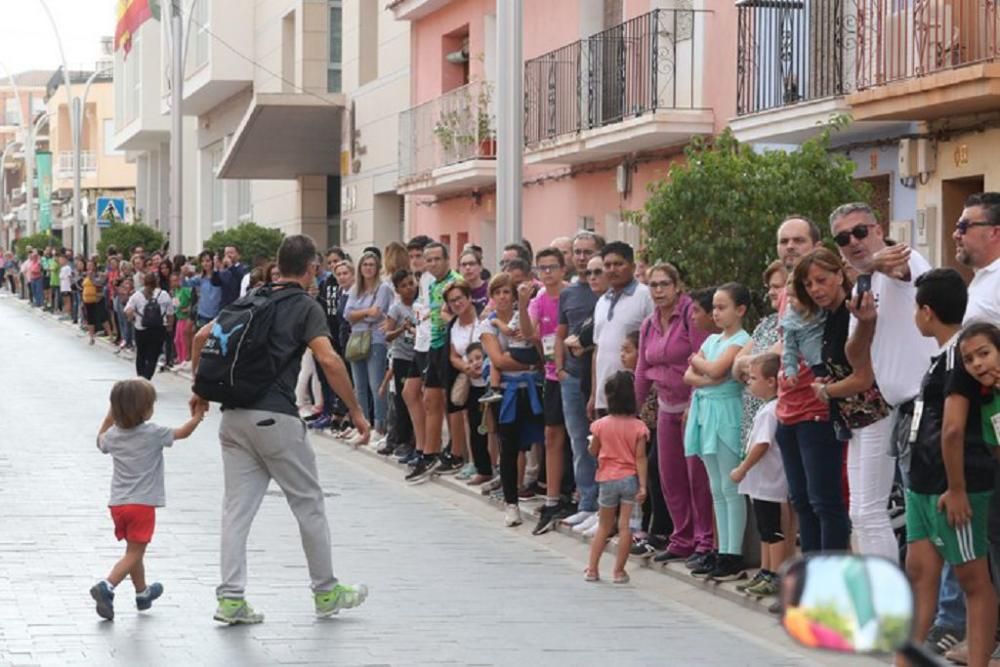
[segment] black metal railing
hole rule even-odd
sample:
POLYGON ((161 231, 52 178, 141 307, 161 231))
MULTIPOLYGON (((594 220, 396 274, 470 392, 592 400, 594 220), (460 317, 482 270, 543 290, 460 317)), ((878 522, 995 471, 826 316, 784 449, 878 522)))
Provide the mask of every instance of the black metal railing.
POLYGON ((530 146, 564 135, 608 125, 658 110, 702 108, 704 11, 683 9, 657 9, 596 34, 527 61, 524 74, 525 102, 525 145, 530 146))
POLYGON ((739 0, 736 4, 738 9, 737 115, 745 115, 798 103, 845 94, 852 84, 852 57, 856 20, 853 0, 739 0))

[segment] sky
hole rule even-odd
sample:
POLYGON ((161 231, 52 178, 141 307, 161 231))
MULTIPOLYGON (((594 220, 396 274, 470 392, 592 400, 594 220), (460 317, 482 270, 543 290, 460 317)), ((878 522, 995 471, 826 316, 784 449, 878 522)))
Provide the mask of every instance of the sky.
MULTIPOLYGON (((55 69, 62 64, 55 35, 42 5, 42 0, 0 0, 0 75, 4 75, 3 66, 15 73, 33 69, 55 69)), ((45 0, 52 12, 65 50, 66 61, 71 69, 92 69, 99 54, 99 42, 101 35, 114 36, 117 0, 45 0)))

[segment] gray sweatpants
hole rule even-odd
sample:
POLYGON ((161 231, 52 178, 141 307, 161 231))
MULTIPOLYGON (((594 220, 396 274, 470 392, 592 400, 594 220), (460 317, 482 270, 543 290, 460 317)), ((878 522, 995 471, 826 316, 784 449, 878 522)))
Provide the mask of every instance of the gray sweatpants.
POLYGON ((218 598, 243 599, 247 578, 246 545, 251 525, 265 494, 270 480, 274 479, 284 493, 290 508, 297 520, 314 592, 325 592, 333 589, 337 581, 333 574, 330 536, 322 490, 319 484, 315 454, 307 439, 305 424, 298 417, 265 411, 237 409, 223 411, 219 434, 222 450, 225 483, 221 535, 221 583, 216 590, 218 598))

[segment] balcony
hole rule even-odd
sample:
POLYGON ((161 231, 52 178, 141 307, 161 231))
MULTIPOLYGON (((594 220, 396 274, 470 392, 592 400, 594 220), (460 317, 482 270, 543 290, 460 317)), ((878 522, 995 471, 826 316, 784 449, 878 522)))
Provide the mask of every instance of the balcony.
POLYGON ((909 3, 886 3, 873 0, 862 0, 858 11, 857 68, 857 92, 848 97, 857 119, 934 120, 949 116, 995 110, 1000 102, 1000 14, 994 2, 981 0, 915 0, 909 3))
POLYGON ((572 164, 614 158, 642 150, 649 150, 688 142, 694 135, 713 133, 714 117, 712 110, 703 106, 705 11, 658 9, 525 62, 524 80, 525 96, 525 162, 529 164, 550 163, 572 164))
MULTIPOLYGON (((202 115, 252 84, 254 80, 254 65, 244 54, 254 54, 254 38, 258 34, 254 24, 254 10, 232 0, 201 0, 194 4, 191 32, 188 38, 184 90, 184 115, 202 115)), ((167 95, 168 91, 165 86, 162 94, 167 95)))
POLYGON ((437 98, 400 113, 400 145, 398 194, 441 196, 494 184, 496 175, 496 126, 493 102, 493 85, 489 82, 477 81, 452 90, 437 98))
MULTIPOLYGON (((62 151, 58 153, 58 160, 56 174, 56 179, 72 179, 74 176, 74 155, 72 151, 62 151)), ((91 176, 97 173, 97 164, 96 153, 93 151, 81 151, 80 158, 80 166, 81 174, 85 176, 91 176)))

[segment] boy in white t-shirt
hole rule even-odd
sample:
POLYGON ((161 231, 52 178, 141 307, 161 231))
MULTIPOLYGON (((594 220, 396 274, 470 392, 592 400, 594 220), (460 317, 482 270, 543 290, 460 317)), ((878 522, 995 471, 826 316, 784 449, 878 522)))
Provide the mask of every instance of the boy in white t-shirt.
POLYGON ((777 354, 766 353, 751 358, 749 369, 748 389, 753 396, 765 402, 754 417, 747 443, 745 457, 741 464, 730 473, 731 479, 739 484, 739 493, 750 496, 761 540, 761 569, 748 583, 738 585, 737 589, 748 594, 762 597, 777 594, 779 587, 777 572, 786 557, 784 537, 781 525, 781 504, 788 500, 788 490, 781 457, 775 436, 778 423, 776 413, 777 379, 782 360, 777 354))
POLYGON ((69 264, 68 259, 64 254, 60 254, 58 258, 59 267, 59 289, 63 304, 62 308, 63 314, 60 319, 68 319, 72 312, 72 285, 73 269, 69 264))

